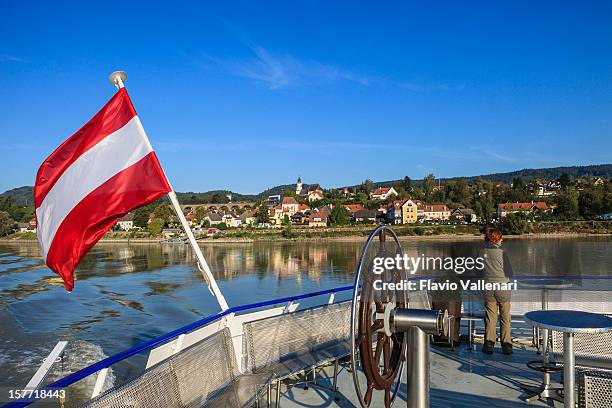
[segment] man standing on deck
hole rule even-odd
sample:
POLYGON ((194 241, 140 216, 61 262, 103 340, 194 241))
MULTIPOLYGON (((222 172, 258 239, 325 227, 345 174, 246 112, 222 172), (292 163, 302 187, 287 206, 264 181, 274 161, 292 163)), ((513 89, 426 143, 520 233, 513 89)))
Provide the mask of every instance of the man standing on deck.
MULTIPOLYGON (((482 351, 486 354, 492 354, 497 337, 496 332, 497 320, 499 311, 500 327, 500 334, 502 349, 503 353, 507 355, 512 354, 511 327, 511 318, 510 314, 511 304, 511 291, 507 290, 484 290, 485 314, 485 339, 482 351)), ((501 283, 508 282, 509 278, 513 276, 513 271, 508 256, 501 247, 503 239, 502 233, 499 230, 491 228, 486 231, 485 236, 485 244, 478 255, 484 259, 484 280, 488 283, 501 283)))

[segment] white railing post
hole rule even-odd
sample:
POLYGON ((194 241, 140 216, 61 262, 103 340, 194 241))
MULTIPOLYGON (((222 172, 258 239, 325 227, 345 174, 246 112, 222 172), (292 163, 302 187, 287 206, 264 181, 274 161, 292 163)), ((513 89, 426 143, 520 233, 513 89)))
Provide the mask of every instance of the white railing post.
POLYGON ((109 368, 107 367, 99 371, 94 387, 91 397, 92 398, 94 398, 98 396, 101 392, 103 388, 108 372, 109 368))
POLYGON ((67 341, 59 341, 55 346, 48 356, 44 359, 41 365, 38 369, 34 375, 27 384, 25 388, 29 390, 37 389, 42 382, 45 378, 52 367, 58 359, 68 343, 67 341))

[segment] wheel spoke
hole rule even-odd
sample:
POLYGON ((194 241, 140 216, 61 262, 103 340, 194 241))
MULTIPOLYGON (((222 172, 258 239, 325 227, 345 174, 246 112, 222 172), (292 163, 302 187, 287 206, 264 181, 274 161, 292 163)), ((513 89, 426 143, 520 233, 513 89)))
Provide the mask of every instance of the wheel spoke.
POLYGON ((392 368, 390 362, 391 355, 390 346, 390 341, 385 341, 383 348, 384 370, 383 372, 385 376, 386 375, 392 372, 392 368))
POLYGON ((367 389, 365 394, 364 397, 364 401, 367 407, 370 403, 371 402, 374 385, 373 383, 368 381, 367 389))
POLYGON ((386 341, 386 337, 378 333, 377 338, 377 342, 375 350, 374 359, 373 361, 375 365, 379 363, 381 354, 384 348, 384 345, 386 341))
POLYGON ((371 329, 372 330, 370 331, 375 332, 383 328, 384 326, 384 324, 382 320, 377 320, 372 324, 371 329))

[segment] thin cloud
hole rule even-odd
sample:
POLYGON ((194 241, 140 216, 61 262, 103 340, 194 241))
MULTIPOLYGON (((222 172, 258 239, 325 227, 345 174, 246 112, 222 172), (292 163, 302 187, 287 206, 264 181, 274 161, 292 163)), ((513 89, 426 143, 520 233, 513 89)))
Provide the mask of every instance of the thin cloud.
POLYGON ((277 55, 272 53, 262 46, 254 44, 246 44, 253 56, 245 59, 225 59, 207 55, 206 58, 234 75, 260 83, 272 90, 306 85, 329 84, 343 81, 355 83, 364 86, 368 86, 376 79, 355 73, 343 68, 310 60, 301 60, 289 54, 277 55))
POLYGON ((28 59, 13 55, 5 54, 0 54, 0 62, 19 63, 27 63, 31 62, 28 59))

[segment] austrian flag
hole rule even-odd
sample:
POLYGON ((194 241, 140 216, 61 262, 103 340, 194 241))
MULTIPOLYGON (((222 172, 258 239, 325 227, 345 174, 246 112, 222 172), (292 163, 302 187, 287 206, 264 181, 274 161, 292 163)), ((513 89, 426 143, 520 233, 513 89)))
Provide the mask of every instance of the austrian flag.
POLYGON ((42 164, 37 174, 34 191, 37 223, 37 233, 43 258, 48 266, 64 280, 66 289, 70 292, 74 286, 73 270, 92 246, 125 214, 138 207, 148 204, 169 193, 171 187, 152 148, 126 91, 123 87, 92 119, 54 151, 42 164))

